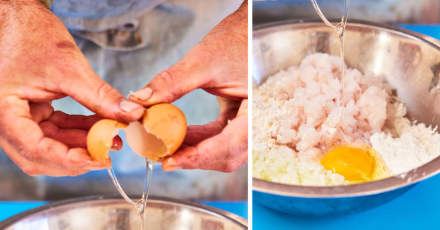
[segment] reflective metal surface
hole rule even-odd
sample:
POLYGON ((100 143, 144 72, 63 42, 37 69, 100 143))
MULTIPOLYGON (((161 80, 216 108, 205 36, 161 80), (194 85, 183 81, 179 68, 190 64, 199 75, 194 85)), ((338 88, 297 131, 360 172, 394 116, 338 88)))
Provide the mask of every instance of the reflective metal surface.
MULTIPOLYGON (((0 229, 13 230, 21 230, 25 229, 40 230, 111 230, 140 230, 140 220, 135 208, 122 199, 99 197, 88 197, 86 198, 76 199, 56 202, 43 206, 15 216, 0 223, 0 229)), ((240 217, 223 211, 208 207, 195 203, 179 201, 167 198, 152 197, 149 201, 146 211, 146 219, 145 225, 150 230, 240 230, 247 229, 247 222, 240 217)))
MULTIPOLYGON (((434 39, 398 28, 357 21, 350 21, 345 34, 345 60, 348 66, 356 68, 364 72, 371 72, 382 77, 392 86, 396 93, 406 104, 411 119, 434 125, 440 125, 440 103, 434 103, 439 101, 440 49, 438 41, 434 39)), ((378 181, 354 185, 321 187, 286 185, 253 178, 254 200, 268 207, 284 212, 299 215, 324 215, 345 213, 359 211, 377 206, 394 198, 407 190, 409 186, 438 173, 440 169, 440 157, 427 164, 406 173, 378 181)), ((294 22, 290 21, 265 25, 255 28, 253 35, 253 76, 255 85, 261 84, 270 75, 293 65, 298 65, 307 54, 322 52, 339 55, 339 46, 338 39, 334 32, 320 22, 294 22)))
MULTIPOLYGON (((429 24, 434 24, 440 22, 440 1, 436 0, 417 0, 413 1, 393 0, 350 0, 349 19, 368 20, 383 23, 406 23, 429 24)), ((319 19, 309 0, 288 0, 266 1, 259 1, 253 0, 253 23, 258 24, 270 22, 278 20, 295 19, 319 19)), ((341 18, 343 10, 344 0, 318 0, 318 4, 328 18, 341 18)))

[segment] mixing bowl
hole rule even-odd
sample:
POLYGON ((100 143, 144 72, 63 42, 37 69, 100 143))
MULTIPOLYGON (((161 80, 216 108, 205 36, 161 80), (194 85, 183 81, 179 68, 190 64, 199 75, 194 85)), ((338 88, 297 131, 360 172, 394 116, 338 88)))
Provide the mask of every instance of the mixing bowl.
MULTIPOLYGON (((0 223, 0 229, 13 230, 17 229, 48 230, 62 230, 66 229, 73 230, 140 230, 140 218, 133 206, 132 206, 122 199, 106 197, 87 197, 83 198, 50 203, 47 205, 31 210, 10 218, 0 223)), ((150 197, 146 211, 145 227, 150 230, 197 230, 201 229, 206 230, 242 230, 247 229, 247 222, 242 218, 232 214, 196 203, 179 201, 167 198, 150 197)))
MULTIPOLYGON (((383 77, 407 106, 410 119, 434 125, 440 125, 439 75, 440 67, 440 44, 437 40, 412 32, 390 26, 381 25, 360 21, 349 21, 345 35, 345 60, 348 66, 383 77)), ((352 185, 320 187, 316 186, 303 186, 282 184, 253 178, 254 200, 267 207, 283 212, 298 215, 316 216, 347 213, 359 211, 378 206, 402 194, 409 189, 412 185, 438 173, 440 169, 440 157, 420 167, 403 174, 372 182, 352 185)), ((292 65, 298 65, 305 56, 312 53, 321 52, 339 56, 339 39, 333 30, 319 21, 284 21, 255 27, 253 34, 253 80, 255 86, 260 85, 269 76, 292 65)))

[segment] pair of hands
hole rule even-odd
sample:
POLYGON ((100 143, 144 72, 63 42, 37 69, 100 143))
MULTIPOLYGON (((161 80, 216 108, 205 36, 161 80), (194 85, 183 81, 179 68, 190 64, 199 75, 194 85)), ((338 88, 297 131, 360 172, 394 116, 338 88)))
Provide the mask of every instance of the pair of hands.
POLYGON ((86 149, 86 137, 89 129, 95 122, 103 117, 128 122, 140 119, 146 106, 163 102, 172 102, 194 89, 201 88, 217 96, 220 104, 220 114, 216 121, 200 126, 190 126, 183 147, 170 158, 166 159, 162 165, 165 170, 188 169, 196 168, 232 172, 247 161, 247 3, 219 24, 179 62, 167 70, 160 73, 144 88, 134 93, 127 99, 100 78, 93 70, 60 20, 36 0, 26 2, 8 1, 0 4, 0 145, 7 155, 27 174, 56 176, 77 175, 93 170, 110 167, 110 162, 103 163, 92 161, 86 149), (51 101, 68 96, 97 114, 92 116, 71 115, 55 110, 51 106, 51 101))

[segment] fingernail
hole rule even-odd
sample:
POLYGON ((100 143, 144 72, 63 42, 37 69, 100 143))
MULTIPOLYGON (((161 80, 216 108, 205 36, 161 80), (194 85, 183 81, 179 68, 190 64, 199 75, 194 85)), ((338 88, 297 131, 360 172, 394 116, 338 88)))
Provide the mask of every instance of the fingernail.
POLYGON ((171 158, 167 159, 163 166, 163 170, 167 172, 174 171, 182 169, 182 167, 178 165, 177 164, 175 160, 171 158))
POLYGON ((143 107, 142 106, 138 104, 124 99, 120 103, 120 107, 122 111, 127 112, 131 112, 138 109, 143 109, 143 107))
POLYGON ((151 96, 153 92, 151 88, 147 87, 142 89, 141 89, 136 92, 132 93, 131 96, 133 96, 140 100, 144 101, 148 100, 151 96))

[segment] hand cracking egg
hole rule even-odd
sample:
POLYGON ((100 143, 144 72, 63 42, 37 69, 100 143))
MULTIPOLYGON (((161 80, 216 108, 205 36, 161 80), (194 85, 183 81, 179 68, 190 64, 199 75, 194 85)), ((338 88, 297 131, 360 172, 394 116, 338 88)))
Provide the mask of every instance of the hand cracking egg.
POLYGON ((343 176, 348 181, 351 183, 359 183, 382 179, 389 176, 390 174, 383 161, 383 160, 375 150, 369 147, 356 147, 344 145, 342 146, 338 146, 329 151, 321 160, 321 164, 325 168, 343 176))
POLYGON ((186 118, 181 110, 172 104, 158 104, 152 106, 146 110, 142 119, 142 123, 138 121, 131 122, 128 124, 121 123, 117 121, 108 119, 103 119, 95 123, 89 131, 87 138, 87 149, 93 160, 103 162, 110 158, 108 152, 111 150, 113 139, 121 129, 125 131, 127 143, 135 153, 148 159, 154 161, 161 161, 166 157, 172 155, 182 144, 186 134, 187 128, 186 118))

